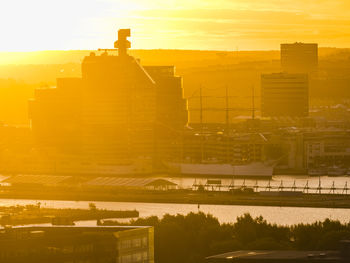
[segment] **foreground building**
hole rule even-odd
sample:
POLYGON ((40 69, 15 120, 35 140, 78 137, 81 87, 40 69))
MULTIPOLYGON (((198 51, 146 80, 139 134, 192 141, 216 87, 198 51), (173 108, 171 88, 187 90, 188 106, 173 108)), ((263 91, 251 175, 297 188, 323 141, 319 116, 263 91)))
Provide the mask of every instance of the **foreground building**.
POLYGON ((108 54, 107 50, 99 56, 93 53, 83 59, 82 66, 82 78, 65 78, 57 79, 57 88, 36 89, 34 99, 30 101, 30 116, 32 128, 36 143, 41 152, 46 152, 47 160, 55 161, 50 167, 58 172, 74 171, 73 166, 77 166, 79 170, 84 171, 83 165, 87 166, 86 170, 94 170, 92 166, 126 166, 131 173, 145 172, 155 168, 161 159, 173 158, 178 154, 181 140, 178 136, 187 122, 187 106, 186 101, 183 97, 182 78, 175 75, 175 66, 163 66, 143 67, 139 60, 127 54, 127 49, 130 45, 126 38, 130 35, 130 30, 118 30, 118 40, 115 45, 118 50, 118 56, 108 54), (148 168, 143 164, 139 168, 131 167, 136 161, 148 163, 148 168))
POLYGON ((69 227, 64 226, 60 227, 17 227, 1 230, 0 235, 0 262, 6 262, 17 263, 21 262, 32 263, 42 262, 63 263, 76 263, 80 262, 91 263, 103 262, 104 263, 130 263, 135 262, 154 263, 154 231, 152 227, 69 227))
POLYGON ((334 263, 349 262, 350 257, 349 250, 349 242, 346 241, 342 242, 340 251, 310 251, 288 250, 246 250, 230 252, 213 256, 207 257, 205 262, 212 263, 226 263, 230 262, 241 263, 262 263, 260 262, 269 263, 308 263, 306 262, 315 263, 334 263))
POLYGON ((262 97, 261 101, 262 117, 268 117, 307 117, 309 113, 309 88, 308 75, 304 74, 272 73, 274 74, 263 74, 261 77, 261 83, 262 97))

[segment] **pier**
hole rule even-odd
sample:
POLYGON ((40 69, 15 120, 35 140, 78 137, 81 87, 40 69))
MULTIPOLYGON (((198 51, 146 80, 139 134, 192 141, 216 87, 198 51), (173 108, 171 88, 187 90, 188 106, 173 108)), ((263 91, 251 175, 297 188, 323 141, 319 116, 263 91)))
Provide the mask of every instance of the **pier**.
POLYGON ((281 180, 278 185, 270 183, 277 181, 268 180, 266 184, 266 182, 259 182, 257 179, 254 184, 247 184, 245 179, 242 183, 235 183, 235 179, 233 178, 230 184, 222 184, 220 179, 208 179, 205 184, 197 183, 196 179, 192 186, 192 190, 217 191, 225 191, 229 192, 242 191, 242 192, 249 191, 258 193, 259 192, 300 192, 304 194, 333 194, 350 195, 350 189, 347 181, 342 185, 336 184, 334 180, 330 186, 325 186, 320 178, 317 185, 310 185, 308 179, 305 184, 297 184, 295 179, 292 183, 285 183, 285 181, 281 180))

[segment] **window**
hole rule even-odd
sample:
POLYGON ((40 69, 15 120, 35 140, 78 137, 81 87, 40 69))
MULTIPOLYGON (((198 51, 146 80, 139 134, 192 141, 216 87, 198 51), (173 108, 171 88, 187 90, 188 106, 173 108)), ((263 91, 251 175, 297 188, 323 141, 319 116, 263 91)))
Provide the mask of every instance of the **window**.
POLYGON ((133 263, 134 262, 140 262, 142 259, 142 254, 140 253, 134 253, 132 256, 133 263))
POLYGON ((132 256, 130 255, 125 255, 121 257, 121 263, 128 263, 132 262, 132 256))
POLYGON ((132 247, 141 247, 141 239, 139 238, 135 238, 137 239, 133 239, 132 242, 132 247))
POLYGON ((121 248, 124 249, 131 248, 131 240, 122 240, 121 243, 121 248))
POLYGON ((148 260, 148 252, 146 251, 142 253, 142 258, 144 261, 148 260))

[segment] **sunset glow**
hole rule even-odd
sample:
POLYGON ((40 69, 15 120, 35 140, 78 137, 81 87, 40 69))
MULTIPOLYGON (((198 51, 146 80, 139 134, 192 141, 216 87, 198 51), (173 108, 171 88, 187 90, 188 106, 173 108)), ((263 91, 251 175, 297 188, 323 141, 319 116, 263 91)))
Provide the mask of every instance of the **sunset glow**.
POLYGON ((71 49, 93 49, 110 46, 116 38, 116 32, 118 28, 128 27, 132 29, 132 48, 143 49, 198 49, 221 50, 255 50, 278 49, 281 42, 292 42, 296 41, 317 42, 322 46, 347 47, 350 43, 350 37, 347 33, 350 27, 349 12, 350 3, 346 0, 296 1, 287 0, 283 1, 252 0, 248 1, 239 0, 201 1, 155 1, 133 0, 128 1, 110 0, 79 0, 71 1, 65 0, 57 1, 33 0, 35 1, 15 0, 2 2, 0 19, 2 39, 0 45, 0 51, 66 50, 71 49))

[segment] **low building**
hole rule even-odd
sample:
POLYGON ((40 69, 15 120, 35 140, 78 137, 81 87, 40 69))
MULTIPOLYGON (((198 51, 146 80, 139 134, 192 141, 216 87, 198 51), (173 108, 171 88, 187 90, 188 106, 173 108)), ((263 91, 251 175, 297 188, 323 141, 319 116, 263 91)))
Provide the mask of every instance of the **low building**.
POLYGON ((126 189, 143 190, 147 189, 148 190, 163 190, 176 189, 177 184, 166 179, 158 178, 136 178, 104 177, 98 177, 84 183, 83 186, 93 188, 113 188, 126 189))
POLYGON ((0 262, 9 262, 14 263, 18 262, 35 263, 39 262, 64 263, 87 262, 85 263, 100 262, 107 263, 111 262, 124 263, 141 262, 154 263, 154 232, 153 227, 128 227, 124 226, 112 227, 70 227, 66 226, 60 227, 41 227, 16 227, 8 229, 4 229, 0 231, 0 262))
POLYGON ((262 162, 266 160, 265 151, 265 147, 269 142, 262 133, 238 133, 226 135, 222 132, 208 131, 202 132, 195 130, 187 132, 184 136, 184 146, 183 153, 184 161, 189 163, 202 162, 209 162, 241 164, 246 164, 254 162, 262 162))
POLYGON ((316 131, 304 133, 304 145, 305 167, 309 168, 323 166, 327 167, 336 166, 349 166, 350 158, 350 132, 345 130, 333 129, 324 129, 316 131))
POLYGON ((206 262, 211 263, 231 262, 242 263, 278 263, 285 262, 296 263, 301 262, 326 263, 345 262, 343 254, 338 251, 297 251, 293 250, 283 251, 256 250, 255 250, 244 250, 240 251, 236 251, 212 256, 206 258, 206 262))
POLYGON ((90 177, 82 177, 59 175, 32 175, 13 175, 0 179, 0 183, 5 186, 9 186, 17 188, 27 188, 58 187, 64 187, 81 186, 89 188, 105 188, 112 189, 116 188, 121 189, 146 190, 168 190, 177 188, 177 184, 168 179, 160 178, 138 178, 126 177, 104 176, 100 176, 92 178, 90 177))

